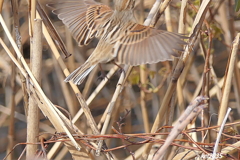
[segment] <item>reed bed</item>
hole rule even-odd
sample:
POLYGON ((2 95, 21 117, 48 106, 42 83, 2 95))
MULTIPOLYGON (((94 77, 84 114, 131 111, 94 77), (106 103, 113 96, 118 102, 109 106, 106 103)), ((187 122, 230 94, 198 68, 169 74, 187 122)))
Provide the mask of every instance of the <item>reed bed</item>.
MULTIPOLYGON (((158 0, 136 0, 135 14, 138 21, 142 24, 183 34, 189 36, 179 58, 175 58, 173 62, 165 62, 154 64, 148 64, 135 67, 122 65, 124 72, 112 63, 104 64, 103 69, 108 77, 103 79, 99 78, 101 72, 99 68, 94 69, 82 85, 78 86, 63 81, 67 75, 83 63, 95 48, 98 40, 94 39, 89 45, 80 48, 72 38, 68 30, 46 6, 47 3, 55 2, 46 0, 38 1, 33 0, 25 1, 18 1, 0 0, 0 21, 1 25, 0 36, 0 150, 0 159, 126 159, 153 160, 164 159, 168 160, 191 159, 240 159, 239 127, 240 121, 240 104, 239 39, 240 24, 238 14, 240 1, 222 0, 183 1, 173 0, 166 0, 162 2, 158 0)), ((101 0, 102 3, 114 6, 111 0, 101 0)))

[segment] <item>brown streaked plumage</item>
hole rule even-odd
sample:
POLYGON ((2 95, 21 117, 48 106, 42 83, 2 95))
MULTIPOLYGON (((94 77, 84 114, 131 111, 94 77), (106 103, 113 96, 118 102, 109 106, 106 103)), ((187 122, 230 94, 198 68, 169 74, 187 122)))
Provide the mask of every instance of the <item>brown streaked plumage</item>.
POLYGON ((180 39, 184 37, 175 33, 164 31, 141 25, 136 23, 133 13, 133 11, 135 0, 115 0, 115 8, 113 11, 109 6, 98 3, 93 0, 73 0, 65 1, 61 0, 56 3, 47 5, 53 9, 53 13, 57 14, 58 16, 69 29, 73 36, 80 46, 86 45, 95 37, 99 37, 99 42, 97 46, 86 62, 70 74, 65 80, 65 82, 73 81, 76 84, 81 84, 86 77, 95 66, 100 63, 105 63, 115 59, 115 62, 120 64, 137 65, 149 63, 155 63, 161 61, 165 61, 172 60, 172 56, 178 56, 174 50, 182 50, 181 44, 185 44, 186 43, 180 39))

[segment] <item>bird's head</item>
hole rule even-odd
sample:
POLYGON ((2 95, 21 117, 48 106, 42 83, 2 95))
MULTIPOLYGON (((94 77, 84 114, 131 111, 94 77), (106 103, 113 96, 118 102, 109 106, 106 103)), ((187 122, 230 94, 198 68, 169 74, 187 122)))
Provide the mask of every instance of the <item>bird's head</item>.
POLYGON ((135 4, 135 0, 115 0, 115 9, 118 11, 129 10, 133 9, 135 4))

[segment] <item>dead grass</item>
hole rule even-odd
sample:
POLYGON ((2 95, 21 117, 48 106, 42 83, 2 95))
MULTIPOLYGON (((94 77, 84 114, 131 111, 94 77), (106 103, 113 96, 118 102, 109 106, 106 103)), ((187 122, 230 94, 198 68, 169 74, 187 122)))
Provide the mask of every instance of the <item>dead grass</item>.
MULTIPOLYGON (((100 72, 97 67, 81 86, 63 82, 64 78, 78 66, 84 62, 96 45, 97 39, 85 47, 79 48, 67 30, 62 24, 44 5, 50 1, 41 1, 42 10, 38 3, 31 1, 30 7, 26 1, 14 2, 0 0, 0 21, 1 25, 0 36, 0 87, 0 158, 13 159, 31 159, 35 158, 44 159, 163 159, 201 159, 214 157, 218 159, 239 159, 239 153, 240 95, 240 79, 238 55, 239 41, 239 28, 238 14, 232 9, 235 5, 228 1, 218 1, 204 0, 201 4, 197 1, 172 1, 166 10, 169 1, 165 0, 158 11, 157 0, 154 8, 150 11, 152 3, 143 3, 137 0, 136 13, 137 19, 142 22, 147 17, 144 24, 166 29, 190 36, 181 57, 173 61, 136 67, 124 66, 125 74, 119 72, 117 67, 110 63, 103 66, 108 78, 101 81, 97 79, 100 72), (35 18, 43 19, 42 28, 36 25, 35 18), (46 16, 50 19, 55 27, 51 29, 51 23, 46 16), (38 39, 42 34, 43 38, 38 39)), ((107 0, 101 2, 112 4, 107 0)))

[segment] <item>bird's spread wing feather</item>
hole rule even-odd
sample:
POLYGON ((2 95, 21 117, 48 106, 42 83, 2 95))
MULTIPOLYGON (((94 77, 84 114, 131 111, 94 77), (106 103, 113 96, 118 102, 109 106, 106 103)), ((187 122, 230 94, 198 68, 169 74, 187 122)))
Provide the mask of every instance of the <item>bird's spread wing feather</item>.
POLYGON ((129 26, 129 32, 123 35, 120 39, 114 46, 114 53, 116 56, 116 62, 123 64, 134 65, 132 66, 148 63, 150 64, 162 61, 172 60, 172 56, 179 56, 176 51, 182 51, 182 45, 186 43, 180 39, 185 37, 175 33, 159 30, 139 24, 133 23, 129 26))
POLYGON ((93 66, 91 63, 87 62, 85 62, 84 65, 81 66, 76 69, 68 76, 66 78, 64 81, 67 82, 72 81, 74 84, 79 85, 82 83, 87 76, 92 70, 96 65, 97 64, 93 64, 93 66))
POLYGON ((97 35, 101 35, 101 31, 100 27, 105 24, 101 24, 106 21, 105 20, 111 16, 113 11, 108 6, 104 5, 103 5, 92 0, 71 0, 67 1, 61 0, 56 3, 52 4, 48 4, 49 7, 53 8, 53 13, 58 15, 58 18, 61 19, 64 24, 68 27, 74 38, 78 43, 80 46, 87 45, 92 39, 94 37, 97 35))

